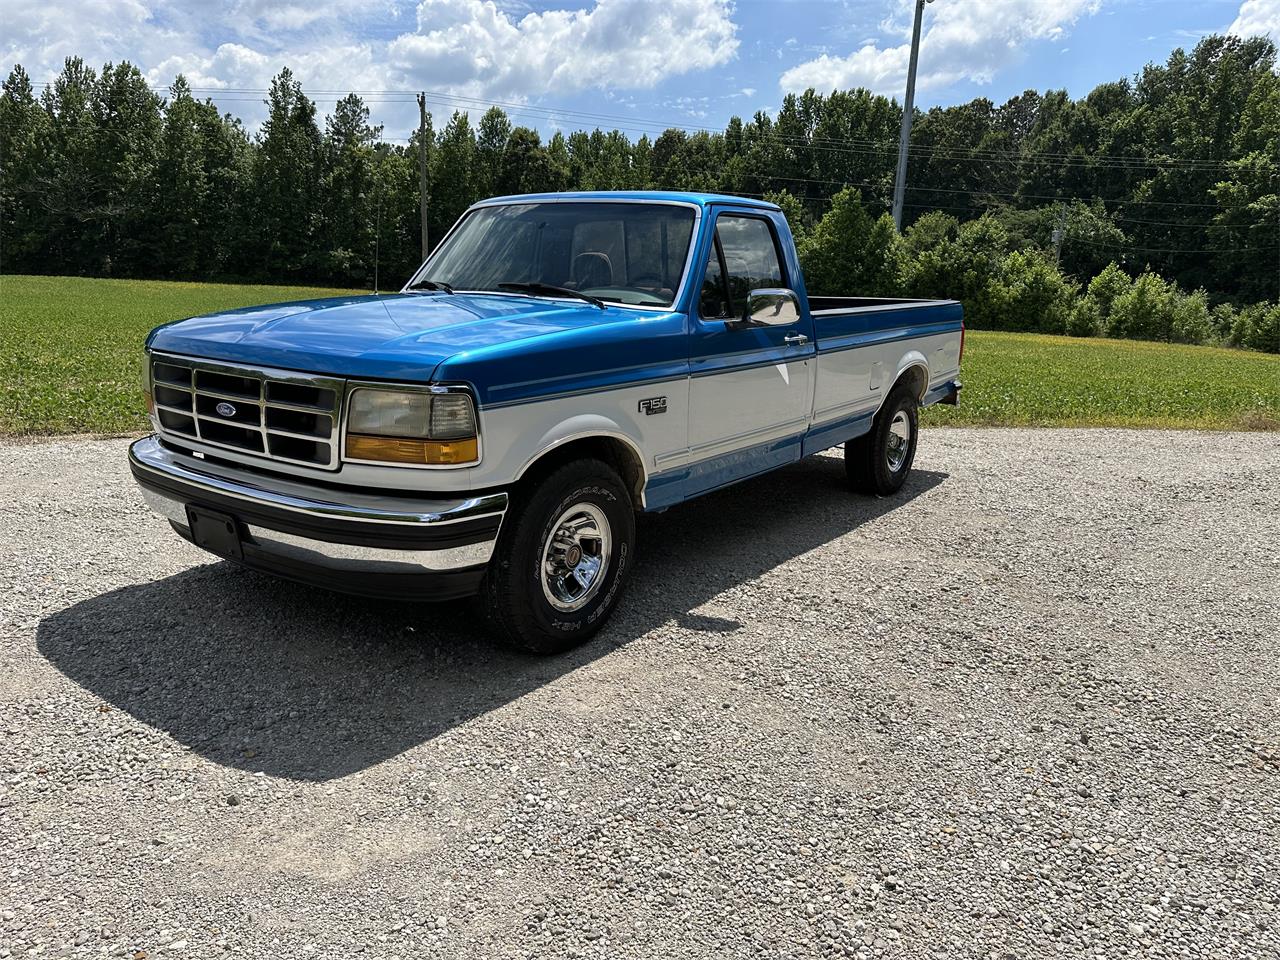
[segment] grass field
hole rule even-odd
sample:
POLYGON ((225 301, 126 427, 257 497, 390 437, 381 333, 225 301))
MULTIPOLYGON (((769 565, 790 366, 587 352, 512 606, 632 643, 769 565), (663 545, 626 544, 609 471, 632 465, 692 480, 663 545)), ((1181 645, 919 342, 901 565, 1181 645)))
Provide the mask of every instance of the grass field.
POLYGON ((323 296, 346 291, 301 287, 212 284, 7 275, 0 278, 0 435, 130 432, 148 427, 141 393, 142 345, 148 331, 161 323, 227 308, 323 296))
POLYGON ((934 407, 925 412, 926 424, 1014 426, 1094 426, 1268 430, 1280 429, 1280 356, 1240 350, 1134 341, 969 331, 960 375, 964 384, 959 407, 934 407))
MULTIPOLYGON (((1280 356, 1212 348, 971 331, 968 336, 962 374, 965 385, 959 408, 933 408, 926 412, 926 423, 961 425, 1088 425, 1233 429, 1280 429, 1280 356)), ((148 330, 166 321, 225 308, 346 292, 315 288, 6 276, 0 278, 0 436, 127 432, 147 429, 139 386, 141 345, 148 330)))

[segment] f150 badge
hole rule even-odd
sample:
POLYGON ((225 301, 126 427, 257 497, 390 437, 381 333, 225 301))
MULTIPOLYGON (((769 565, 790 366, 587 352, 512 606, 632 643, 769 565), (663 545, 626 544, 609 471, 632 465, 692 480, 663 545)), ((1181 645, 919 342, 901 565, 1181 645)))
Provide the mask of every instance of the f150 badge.
POLYGON ((648 416, 659 414, 664 414, 667 410, 667 396, 659 396, 659 397, 643 399, 638 402, 638 411, 643 413, 648 416))

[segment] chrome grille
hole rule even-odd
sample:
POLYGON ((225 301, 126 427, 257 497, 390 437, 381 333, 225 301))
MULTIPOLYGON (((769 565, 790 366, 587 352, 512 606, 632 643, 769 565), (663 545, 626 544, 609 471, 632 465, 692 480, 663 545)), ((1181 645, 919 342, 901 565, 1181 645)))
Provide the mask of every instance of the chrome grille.
POLYGON ((158 429, 162 436, 191 440, 253 456, 333 470, 338 466, 340 410, 344 381, 293 372, 155 354, 150 363, 151 382, 158 429))

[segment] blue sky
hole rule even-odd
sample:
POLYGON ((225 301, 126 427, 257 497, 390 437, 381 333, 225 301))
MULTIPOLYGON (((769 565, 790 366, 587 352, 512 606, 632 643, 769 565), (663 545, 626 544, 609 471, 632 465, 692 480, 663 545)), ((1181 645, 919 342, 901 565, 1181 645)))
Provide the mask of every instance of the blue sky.
MULTIPOLYGON (((542 129, 619 126, 634 135, 668 126, 721 128, 729 116, 773 109, 788 90, 862 86, 901 97, 912 6, 911 0, 561 0, 531 3, 484 0, 306 0, 202 0, 5 0, 5 29, 0 35, 0 68, 21 62, 36 82, 51 80, 68 54, 80 54, 94 64, 128 58, 161 88, 181 71, 198 90, 254 126, 262 118, 261 93, 281 66, 290 65, 325 112, 343 91, 361 91, 391 138, 405 136, 417 119, 412 90, 427 89, 437 122, 459 105, 480 112, 490 101, 506 104, 516 120, 542 129)), ((1100 82, 1128 75, 1211 32, 1266 33, 1280 41, 1280 0, 936 0, 926 8, 917 103, 925 107, 985 96, 999 103, 1027 88, 1065 88, 1078 97, 1100 82)))

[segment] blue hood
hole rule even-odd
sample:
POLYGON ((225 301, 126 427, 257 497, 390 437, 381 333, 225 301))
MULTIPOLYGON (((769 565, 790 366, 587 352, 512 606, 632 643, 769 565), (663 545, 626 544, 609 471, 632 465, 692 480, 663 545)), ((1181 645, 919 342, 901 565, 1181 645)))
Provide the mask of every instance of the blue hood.
POLYGON ((244 308, 174 322, 154 330, 147 343, 153 350, 213 359, 349 377, 426 381, 443 359, 551 334, 583 329, 638 318, 634 312, 615 308, 603 310, 591 305, 503 295, 426 293, 332 298, 244 308))

